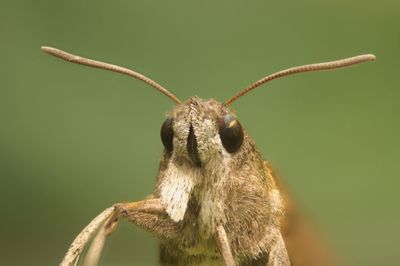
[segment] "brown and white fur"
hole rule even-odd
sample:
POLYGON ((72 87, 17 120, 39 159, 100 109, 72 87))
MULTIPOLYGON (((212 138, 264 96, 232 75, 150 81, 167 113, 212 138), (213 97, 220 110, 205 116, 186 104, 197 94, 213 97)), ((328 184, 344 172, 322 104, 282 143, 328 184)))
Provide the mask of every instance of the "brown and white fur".
POLYGON ((236 262, 245 265, 257 263, 266 264, 268 259, 278 262, 270 265, 289 265, 289 259, 281 234, 280 223, 284 213, 284 207, 280 193, 270 172, 266 167, 251 137, 245 131, 243 143, 238 151, 234 153, 228 153, 223 147, 218 131, 218 119, 226 114, 233 114, 229 109, 214 100, 203 100, 197 97, 193 97, 184 103, 175 107, 171 113, 173 121, 174 136, 172 153, 164 152, 161 162, 155 191, 153 196, 161 199, 170 218, 177 224, 179 237, 164 237, 161 241, 161 263, 169 263, 177 265, 201 265, 220 264, 222 261, 213 239, 217 226, 221 225, 225 228, 233 255, 236 262), (202 167, 196 167, 188 155, 187 142, 190 126, 192 126, 196 138, 199 156, 202 163, 202 167))

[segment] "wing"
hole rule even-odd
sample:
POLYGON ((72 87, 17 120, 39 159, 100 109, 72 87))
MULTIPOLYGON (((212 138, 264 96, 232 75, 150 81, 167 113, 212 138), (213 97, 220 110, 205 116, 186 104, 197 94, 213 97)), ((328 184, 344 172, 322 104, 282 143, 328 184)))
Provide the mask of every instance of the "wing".
POLYGON ((298 210, 293 201, 289 196, 287 191, 281 181, 271 167, 268 161, 264 161, 265 170, 268 175, 272 176, 276 184, 280 191, 283 198, 285 214, 284 215, 281 222, 281 231, 292 265, 297 266, 315 266, 326 265, 324 266, 336 265, 331 255, 328 251, 327 245, 317 233, 311 222, 306 219, 298 210))

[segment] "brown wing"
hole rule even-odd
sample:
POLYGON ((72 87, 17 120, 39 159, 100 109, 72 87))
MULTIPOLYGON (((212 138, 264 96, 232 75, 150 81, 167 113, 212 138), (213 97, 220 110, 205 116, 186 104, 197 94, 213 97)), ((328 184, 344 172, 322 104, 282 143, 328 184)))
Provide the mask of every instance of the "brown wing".
POLYGON ((265 171, 272 176, 275 181, 277 186, 281 192, 283 198, 285 209, 285 214, 281 222, 282 234, 291 260, 292 266, 325 266, 336 265, 333 260, 331 255, 328 251, 327 245, 321 240, 321 236, 318 235, 312 225, 298 210, 279 179, 272 169, 267 161, 264 161, 265 171))

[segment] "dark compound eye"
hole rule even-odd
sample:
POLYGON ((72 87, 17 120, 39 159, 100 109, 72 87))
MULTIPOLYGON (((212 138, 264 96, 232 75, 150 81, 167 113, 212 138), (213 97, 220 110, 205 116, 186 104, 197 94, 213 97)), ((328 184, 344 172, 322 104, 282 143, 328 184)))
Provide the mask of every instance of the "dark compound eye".
POLYGON ((161 139, 163 144, 165 148, 168 152, 172 152, 173 148, 173 138, 174 134, 172 125, 172 118, 167 118, 163 123, 161 129, 161 139))
POLYGON ((228 115, 225 115, 219 119, 219 134, 223 145, 226 150, 230 153, 236 152, 240 147, 243 141, 244 133, 243 135, 243 130, 239 122, 236 118, 231 115, 227 114, 228 115))

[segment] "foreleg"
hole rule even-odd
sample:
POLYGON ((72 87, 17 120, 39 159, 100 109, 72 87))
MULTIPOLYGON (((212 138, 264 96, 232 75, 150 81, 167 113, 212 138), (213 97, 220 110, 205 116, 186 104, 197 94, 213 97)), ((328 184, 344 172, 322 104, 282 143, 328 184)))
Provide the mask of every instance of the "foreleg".
POLYGON ((118 221, 121 217, 125 217, 131 222, 144 228, 156 234, 160 237, 171 237, 176 236, 178 229, 178 225, 171 220, 167 214, 160 200, 155 198, 151 198, 143 201, 128 203, 119 203, 105 210, 89 223, 74 240, 60 265, 65 266, 76 265, 82 252, 90 240, 97 231, 98 233, 94 240, 85 260, 85 265, 96 265, 99 259, 103 246, 108 235, 110 235, 116 227, 118 221))

